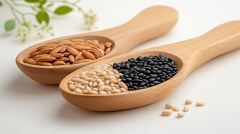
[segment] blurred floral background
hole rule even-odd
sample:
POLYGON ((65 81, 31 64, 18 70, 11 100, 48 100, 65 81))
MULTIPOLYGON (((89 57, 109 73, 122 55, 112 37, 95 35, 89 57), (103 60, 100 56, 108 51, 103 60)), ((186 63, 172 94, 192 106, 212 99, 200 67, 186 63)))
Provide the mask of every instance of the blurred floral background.
POLYGON ((28 39, 37 37, 42 38, 49 36, 53 36, 54 32, 53 31, 54 27, 51 22, 56 17, 61 16, 65 16, 72 12, 77 12, 79 18, 83 20, 84 29, 81 30, 87 30, 96 29, 95 24, 97 19, 96 15, 93 10, 81 6, 81 0, 0 0, 0 8, 6 7, 10 13, 11 11, 11 16, 6 20, 0 20, 5 22, 3 27, 5 31, 11 33, 12 36, 18 39, 23 42, 26 42, 28 39))

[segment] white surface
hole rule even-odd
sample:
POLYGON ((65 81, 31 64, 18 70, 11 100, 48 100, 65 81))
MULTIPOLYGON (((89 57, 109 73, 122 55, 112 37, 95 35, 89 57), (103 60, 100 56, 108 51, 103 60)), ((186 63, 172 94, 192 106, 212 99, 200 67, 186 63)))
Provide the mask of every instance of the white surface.
MULTIPOLYGON (((175 92, 165 99, 158 103, 144 107, 120 112, 101 113, 91 112, 76 108, 65 101, 61 95, 57 92, 57 86, 42 85, 31 80, 21 73, 15 64, 15 58, 17 53, 33 44, 42 40, 31 41, 25 44, 20 43, 1 31, 0 38, 0 48, 1 52, 0 73, 1 78, 0 85, 0 134, 26 134, 31 133, 35 134, 52 133, 62 134, 67 133, 81 134, 86 133, 90 134, 135 133, 141 134, 148 133, 163 133, 174 134, 178 133, 193 134, 214 133, 223 134, 227 133, 232 134, 240 134, 240 96, 240 87, 239 83, 240 67, 240 49, 211 61, 194 72, 179 86, 175 92), (189 98, 195 100, 203 100, 207 105, 202 108, 193 108, 183 119, 175 119, 174 117, 166 118, 159 116, 163 103, 170 102, 180 105, 184 100, 189 98)), ((180 0, 139 0, 135 1, 125 0, 116 1, 108 0, 83 0, 83 5, 87 8, 92 8, 97 13, 99 18, 98 27, 102 29, 120 24, 128 20, 141 10, 152 5, 161 4, 171 6, 175 8, 179 11, 180 17, 178 24, 169 34, 165 36, 146 43, 137 49, 141 49, 178 41, 199 35, 224 22, 240 18, 240 0, 180 0)), ((55 30, 58 36, 79 33, 80 29, 79 24, 81 19, 73 14, 68 17, 58 18, 54 20, 55 30)), ((5 10, 0 8, 2 26, 3 20, 10 17, 5 10)))

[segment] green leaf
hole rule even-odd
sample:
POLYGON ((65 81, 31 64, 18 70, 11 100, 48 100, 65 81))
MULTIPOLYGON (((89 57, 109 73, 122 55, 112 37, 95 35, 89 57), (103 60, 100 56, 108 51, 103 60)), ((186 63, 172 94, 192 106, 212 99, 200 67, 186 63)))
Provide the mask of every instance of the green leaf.
POLYGON ((7 20, 4 25, 5 31, 8 32, 12 31, 16 26, 16 23, 14 19, 10 19, 12 20, 7 20))
POLYGON ((62 6, 61 6, 55 9, 54 13, 58 15, 63 15, 68 13, 72 11, 73 9, 71 7, 64 5, 62 6))
POLYGON ((48 7, 48 8, 53 6, 53 3, 49 3, 46 7, 48 7))
POLYGON ((39 2, 39 0, 25 0, 26 2, 33 3, 39 2))
POLYGON ((48 1, 46 0, 38 0, 40 4, 41 7, 48 1))
POLYGON ((40 22, 40 25, 43 21, 44 22, 47 24, 49 23, 49 17, 48 13, 44 11, 41 11, 37 13, 36 16, 35 16, 39 24, 40 22))

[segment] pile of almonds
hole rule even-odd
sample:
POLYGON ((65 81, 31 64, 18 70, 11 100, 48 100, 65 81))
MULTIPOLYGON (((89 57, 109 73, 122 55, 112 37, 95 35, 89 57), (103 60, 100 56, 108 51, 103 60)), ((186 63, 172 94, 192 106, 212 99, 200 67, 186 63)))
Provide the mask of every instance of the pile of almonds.
MULTIPOLYGON (((172 115, 172 111, 175 112, 176 112, 176 118, 180 118, 184 117, 184 113, 188 112, 190 109, 190 107, 193 102, 190 100, 185 100, 183 109, 181 110, 180 110, 175 106, 170 103, 166 103, 165 105, 165 109, 167 110, 163 110, 161 113, 161 116, 168 116, 172 115)), ((196 102, 195 105, 197 107, 201 107, 205 105, 205 103, 203 102, 196 102)))
POLYGON ((107 54, 111 51, 112 47, 112 42, 100 42, 97 40, 88 40, 77 38, 74 39, 64 40, 57 42, 50 42, 44 45, 37 48, 36 49, 36 50, 29 54, 30 55, 23 60, 26 63, 35 65, 46 66, 52 66, 63 65, 76 64, 86 62, 97 59, 107 54))
POLYGON ((128 91, 128 87, 122 82, 121 81, 120 76, 123 75, 116 70, 112 68, 112 65, 108 64, 103 64, 103 65, 95 67, 93 70, 85 71, 87 72, 82 72, 79 74, 75 76, 69 81, 68 82, 68 89, 72 91, 79 94, 84 94, 101 95, 112 94, 126 92, 128 91))

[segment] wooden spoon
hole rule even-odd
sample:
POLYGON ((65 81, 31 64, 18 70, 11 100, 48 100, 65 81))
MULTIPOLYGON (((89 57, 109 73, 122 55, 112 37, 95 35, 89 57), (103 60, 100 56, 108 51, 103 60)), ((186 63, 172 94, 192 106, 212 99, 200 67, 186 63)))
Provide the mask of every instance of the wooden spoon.
POLYGON ((73 72, 63 79, 59 87, 62 94, 65 99, 72 104, 78 107, 84 108, 89 110, 102 111, 112 111, 121 110, 139 107, 153 103, 165 97, 171 93, 180 83, 188 74, 201 65, 214 58, 218 56, 236 49, 240 47, 240 21, 233 21, 219 26, 203 35, 192 39, 164 46, 151 48, 136 52, 134 52, 117 56, 91 64, 73 72), (68 89, 67 82, 75 75, 82 71, 86 71, 92 69, 94 66, 106 63, 110 63, 125 61, 130 58, 135 58, 139 56, 159 55, 160 53, 168 57, 173 59, 176 63, 178 69, 178 73, 173 77, 167 81, 155 86, 149 88, 133 91, 122 93, 107 95, 81 95, 74 93, 68 89))
POLYGON ((39 43, 26 49, 19 54, 16 59, 17 66, 19 67, 21 71, 32 79, 39 82, 49 84, 57 84, 67 75, 77 69, 84 66, 94 62, 114 56, 122 53, 127 52, 134 47, 145 41, 161 36, 171 30, 176 23, 178 18, 178 14, 176 10, 172 8, 164 6, 154 6, 144 10, 131 20, 125 24, 112 28, 105 30, 94 32, 77 35, 68 36, 46 41, 41 43, 39 43), (100 40, 98 41, 103 42, 109 41, 114 44, 114 46, 110 53, 98 59, 91 62, 86 62, 78 64, 67 65, 59 66, 41 66, 28 64, 23 62, 23 59, 29 55, 32 52, 36 50, 36 48, 49 42, 64 40, 73 38, 94 39, 100 40))

